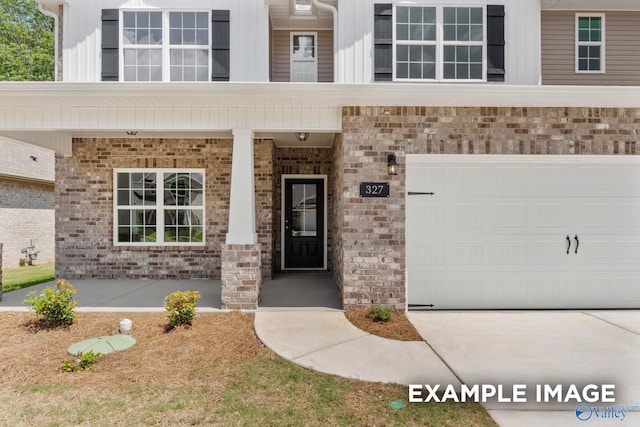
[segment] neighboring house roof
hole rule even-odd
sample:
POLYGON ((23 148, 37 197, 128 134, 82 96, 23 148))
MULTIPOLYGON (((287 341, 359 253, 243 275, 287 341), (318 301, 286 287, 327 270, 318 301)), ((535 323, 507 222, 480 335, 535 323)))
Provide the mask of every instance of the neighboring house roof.
POLYGON ((0 176, 21 179, 54 182, 55 178, 55 155, 53 151, 32 145, 28 144, 15 142, 4 138, 0 138, 0 176))

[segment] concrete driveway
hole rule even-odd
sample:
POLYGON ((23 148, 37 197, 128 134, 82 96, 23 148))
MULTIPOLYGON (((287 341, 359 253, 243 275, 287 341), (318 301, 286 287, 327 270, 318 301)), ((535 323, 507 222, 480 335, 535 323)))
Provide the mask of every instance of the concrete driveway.
POLYGON ((617 418, 605 409, 619 405, 640 407, 640 311, 561 311, 530 311, 500 312, 411 312, 409 317, 420 333, 463 384, 501 384, 510 392, 514 384, 527 384, 527 403, 499 403, 492 399, 484 405, 495 420, 502 426, 524 427, 529 426, 608 426, 640 426, 640 412, 627 412, 623 423, 619 412, 617 418), (537 384, 562 385, 565 391, 573 383, 581 390, 587 384, 615 384, 615 403, 591 403, 595 410, 583 407, 576 411, 579 404, 574 399, 567 403, 538 403, 535 388, 537 384))

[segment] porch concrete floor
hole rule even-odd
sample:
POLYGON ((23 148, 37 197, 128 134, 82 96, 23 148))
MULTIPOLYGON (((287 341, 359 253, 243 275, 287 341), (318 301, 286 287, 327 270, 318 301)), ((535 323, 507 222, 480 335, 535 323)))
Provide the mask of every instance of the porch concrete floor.
POLYGON ((265 281, 262 286, 259 308, 294 308, 311 307, 335 309, 342 309, 342 300, 338 289, 334 283, 332 273, 319 273, 288 272, 276 274, 273 279, 265 281))
MULTIPOLYGON (((201 295, 198 305, 198 311, 213 311, 221 309, 221 280, 203 279, 169 280, 117 279, 85 279, 83 280, 69 280, 77 290, 76 299, 78 303, 77 311, 163 311, 163 300, 165 296, 177 290, 197 290, 201 295)), ((0 311, 28 310, 28 306, 22 303, 30 291, 38 293, 46 286, 54 286, 56 282, 50 282, 6 293, 3 293, 0 303, 0 311)))
MULTIPOLYGON (((205 279, 167 280, 121 279, 83 279, 70 281, 77 290, 78 311, 163 311, 163 297, 177 290, 196 290, 202 295, 198 305, 199 311, 221 310, 221 280, 205 279)), ((260 307, 271 308, 294 308, 313 307, 335 309, 342 309, 342 301, 338 290, 334 284, 332 273, 281 273, 264 282, 261 291, 260 307)), ((15 291, 4 293, 0 302, 0 311, 28 310, 28 306, 22 303, 30 291, 38 293, 46 286, 55 286, 55 282, 49 282, 15 291)))

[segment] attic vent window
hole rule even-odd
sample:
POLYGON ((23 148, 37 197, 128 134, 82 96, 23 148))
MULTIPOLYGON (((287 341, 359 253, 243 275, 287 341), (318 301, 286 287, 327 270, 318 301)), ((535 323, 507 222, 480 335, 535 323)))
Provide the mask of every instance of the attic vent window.
POLYGON ((298 15, 310 15, 312 12, 312 0, 294 0, 294 13, 298 15))

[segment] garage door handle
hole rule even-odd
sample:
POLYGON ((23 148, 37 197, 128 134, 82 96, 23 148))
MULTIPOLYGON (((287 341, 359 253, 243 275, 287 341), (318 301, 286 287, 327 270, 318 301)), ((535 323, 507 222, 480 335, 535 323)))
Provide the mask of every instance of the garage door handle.
POLYGON ((571 242, 571 240, 568 234, 566 237, 566 239, 568 243, 567 252, 565 253, 569 254, 570 250, 571 242))
POLYGON ((575 250, 575 254, 577 254, 578 253, 579 241, 578 237, 579 236, 575 235, 576 246, 575 250))

